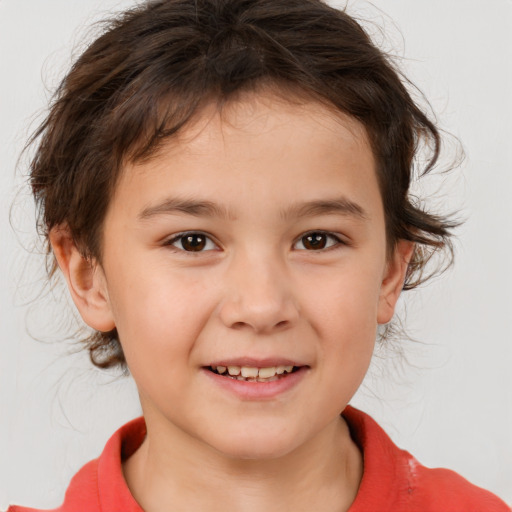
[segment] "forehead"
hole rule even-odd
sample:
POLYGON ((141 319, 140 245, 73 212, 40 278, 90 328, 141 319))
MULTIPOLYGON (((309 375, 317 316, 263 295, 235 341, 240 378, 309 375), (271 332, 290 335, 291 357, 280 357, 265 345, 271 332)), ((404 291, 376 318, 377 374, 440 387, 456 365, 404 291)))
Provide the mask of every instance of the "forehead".
POLYGON ((296 136, 308 141, 303 150, 314 151, 322 151, 323 146, 328 146, 335 138, 337 144, 356 146, 364 150, 370 147, 366 130, 363 125, 354 118, 344 113, 292 90, 287 98, 286 91, 271 89, 264 89, 258 92, 244 92, 223 103, 211 102, 205 105, 193 119, 166 146, 165 151, 187 152, 193 154, 216 144, 226 146, 246 142, 248 137, 252 138, 254 147, 265 142, 269 147, 276 145, 285 147, 297 141, 296 136), (287 137, 293 133, 295 139, 287 137), (274 137, 280 132, 281 137, 274 137))
POLYGON ((314 179, 316 191, 311 190, 311 194, 336 195, 332 189, 334 182, 343 177, 344 186, 352 193, 362 193, 368 184, 374 185, 375 175, 373 155, 364 126, 353 118, 316 101, 307 101, 298 97, 285 99, 282 94, 262 93, 247 93, 220 106, 216 103, 208 103, 186 127, 165 142, 151 158, 142 162, 126 164, 115 194, 137 191, 137 199, 153 200, 151 195, 161 195, 172 190, 186 196, 198 193, 214 195, 222 193, 222 198, 240 199, 241 188, 273 196, 276 202, 285 202, 303 194, 314 179))

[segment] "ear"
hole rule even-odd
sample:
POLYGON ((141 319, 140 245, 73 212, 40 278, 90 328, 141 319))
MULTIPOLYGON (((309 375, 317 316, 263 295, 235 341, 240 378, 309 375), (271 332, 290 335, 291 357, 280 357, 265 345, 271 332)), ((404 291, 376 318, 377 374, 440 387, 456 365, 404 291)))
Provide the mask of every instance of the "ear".
POLYGON ((65 278, 73 300, 82 318, 86 324, 98 331, 106 332, 116 328, 109 302, 106 281, 101 265, 84 257, 77 248, 67 226, 59 226, 52 229, 49 235, 51 245, 59 266, 65 278))
POLYGON ((379 298, 377 320, 378 324, 385 324, 391 321, 393 316, 396 304, 402 290, 409 263, 413 255, 415 244, 412 242, 404 240, 399 240, 396 246, 393 254, 387 262, 381 286, 379 298))

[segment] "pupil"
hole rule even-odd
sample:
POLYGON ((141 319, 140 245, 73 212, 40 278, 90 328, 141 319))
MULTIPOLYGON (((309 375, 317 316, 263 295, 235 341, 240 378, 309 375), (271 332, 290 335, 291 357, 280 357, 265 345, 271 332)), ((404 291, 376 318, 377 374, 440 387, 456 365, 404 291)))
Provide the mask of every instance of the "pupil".
POLYGON ((319 233, 315 233, 307 235, 303 238, 303 245, 308 249, 317 250, 325 248, 327 242, 327 238, 325 234, 319 233))
POLYGON ((206 243, 206 239, 203 235, 197 234, 193 234, 191 235, 187 235, 182 238, 182 244, 183 248, 187 251, 196 251, 194 252, 200 251, 205 248, 206 243))

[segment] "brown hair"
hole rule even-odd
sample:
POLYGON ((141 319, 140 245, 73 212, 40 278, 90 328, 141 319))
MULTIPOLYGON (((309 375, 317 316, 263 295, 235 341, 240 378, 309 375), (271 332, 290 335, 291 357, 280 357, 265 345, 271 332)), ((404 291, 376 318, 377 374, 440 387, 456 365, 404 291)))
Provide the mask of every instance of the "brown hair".
MULTIPOLYGON (((450 247, 449 230, 455 225, 446 218, 428 213, 412 202, 408 191, 413 174, 413 163, 420 146, 430 148, 430 155, 422 173, 428 172, 436 163, 440 148, 440 136, 435 126, 414 102, 389 59, 372 42, 360 25, 346 13, 331 7, 319 0, 160 0, 145 3, 108 22, 103 35, 94 41, 78 59, 57 89, 49 114, 30 141, 39 145, 31 166, 31 185, 39 210, 39 222, 45 234, 58 225, 67 226, 77 246, 86 257, 101 262, 101 236, 103 219, 124 162, 145 159, 152 155, 163 141, 183 128, 207 101, 226 102, 240 92, 266 84, 281 90, 292 89, 354 117, 366 127, 377 164, 377 173, 385 210, 388 245, 392 250, 398 239, 412 240, 417 244, 404 286, 408 290, 423 281, 426 261, 437 250, 450 247)), ((86 341, 94 364, 103 368, 126 363, 115 331, 96 333, 86 341)), ((55 272, 56 266, 49 244, 48 255, 52 260, 50 275, 55 272)))

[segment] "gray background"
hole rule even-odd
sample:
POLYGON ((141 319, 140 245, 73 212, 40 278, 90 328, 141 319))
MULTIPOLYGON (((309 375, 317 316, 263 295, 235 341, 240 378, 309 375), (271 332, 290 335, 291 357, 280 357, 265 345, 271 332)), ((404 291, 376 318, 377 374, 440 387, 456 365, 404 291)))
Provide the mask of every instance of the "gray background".
MULTIPOLYGON (((511 337, 512 165, 512 2, 508 0, 428 0, 380 0, 376 6, 362 1, 349 2, 349 11, 372 22, 368 27, 385 48, 395 48, 394 53, 406 57, 401 66, 431 101, 441 126, 462 140, 468 157, 460 170, 422 185, 420 192, 427 195, 439 189, 439 207, 460 209, 467 222, 459 231, 456 267, 421 290, 401 297, 401 315, 407 306, 407 326, 417 342, 402 342, 409 365, 393 351, 380 350, 368 377, 353 403, 371 413, 399 445, 413 453, 424 465, 449 467, 512 503, 512 341, 511 337), (384 27, 385 38, 377 27, 384 27)), ((49 92, 70 64, 73 47, 76 53, 89 25, 109 12, 133 4, 111 0, 0 0, 0 347, 0 510, 13 503, 44 507, 59 505, 70 477, 86 461, 98 455, 114 428, 140 413, 133 382, 91 369, 86 353, 77 353, 75 345, 63 342, 71 313, 59 290, 45 291, 41 257, 34 248, 33 208, 19 173, 15 175, 16 160, 28 134, 47 102, 49 92), (9 206, 14 203, 12 215, 16 235, 9 224, 9 206), (30 332, 45 340, 34 342, 30 332)), ((452 144, 448 149, 447 165, 456 150, 452 144)))

